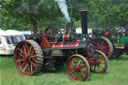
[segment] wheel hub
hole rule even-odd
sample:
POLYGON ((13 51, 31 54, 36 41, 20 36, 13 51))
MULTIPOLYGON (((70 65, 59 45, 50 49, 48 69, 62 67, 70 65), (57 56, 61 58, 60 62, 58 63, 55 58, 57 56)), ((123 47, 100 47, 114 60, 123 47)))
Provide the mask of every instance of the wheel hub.
POLYGON ((28 61, 29 60, 29 56, 24 56, 23 59, 24 61, 28 61))
POLYGON ((78 66, 74 66, 74 70, 75 72, 79 72, 80 70, 80 66, 76 65, 78 66))
POLYGON ((99 64, 101 63, 97 60, 95 60, 95 66, 101 65, 99 64))

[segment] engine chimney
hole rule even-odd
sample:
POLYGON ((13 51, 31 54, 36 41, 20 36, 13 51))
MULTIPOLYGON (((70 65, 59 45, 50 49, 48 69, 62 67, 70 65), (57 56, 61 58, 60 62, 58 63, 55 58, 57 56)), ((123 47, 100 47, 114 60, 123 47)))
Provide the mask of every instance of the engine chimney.
POLYGON ((83 8, 85 9, 80 9, 81 21, 82 33, 83 34, 85 35, 88 34, 87 27, 87 13, 88 9, 86 8, 87 9, 83 8))

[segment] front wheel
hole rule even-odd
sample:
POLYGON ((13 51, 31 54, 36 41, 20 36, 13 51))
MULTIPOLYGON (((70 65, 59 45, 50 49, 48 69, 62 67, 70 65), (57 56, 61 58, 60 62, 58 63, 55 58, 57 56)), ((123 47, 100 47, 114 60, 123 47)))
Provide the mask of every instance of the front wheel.
POLYGON ((67 73, 71 79, 78 81, 82 81, 86 79, 87 79, 88 76, 90 72, 90 67, 88 63, 88 62, 84 56, 77 54, 72 55, 68 60, 67 65, 67 73))
POLYGON ((91 72, 98 73, 102 73, 106 72, 108 65, 108 60, 106 56, 102 51, 96 50, 93 56, 91 57, 94 58, 94 63, 90 66, 91 68, 90 67, 91 72))

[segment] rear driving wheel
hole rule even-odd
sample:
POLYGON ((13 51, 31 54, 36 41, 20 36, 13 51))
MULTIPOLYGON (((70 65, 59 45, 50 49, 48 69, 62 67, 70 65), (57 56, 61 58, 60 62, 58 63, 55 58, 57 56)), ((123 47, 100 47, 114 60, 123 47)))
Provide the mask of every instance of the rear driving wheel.
POLYGON ((78 81, 82 81, 86 79, 88 76, 90 72, 90 67, 87 60, 86 59, 86 58, 81 55, 77 54, 73 55, 69 58, 69 59, 67 63, 67 73, 71 79, 78 81))
POLYGON ((23 40, 25 41, 21 41, 16 47, 14 54, 14 62, 16 66, 16 68, 20 74, 21 73, 23 75, 30 75, 28 76, 35 74, 41 70, 43 63, 43 54, 42 50, 38 44, 38 43, 32 40, 23 40))
POLYGON ((93 39, 93 42, 95 50, 100 50, 104 53, 106 53, 104 54, 108 57, 106 58, 110 58, 113 52, 113 46, 110 40, 104 37, 97 37, 93 39))
POLYGON ((90 68, 92 73, 93 72, 98 73, 102 73, 106 72, 108 65, 108 60, 105 54, 102 52, 98 50, 97 49, 92 57, 93 59, 94 57, 94 62, 95 63, 91 64, 90 68))

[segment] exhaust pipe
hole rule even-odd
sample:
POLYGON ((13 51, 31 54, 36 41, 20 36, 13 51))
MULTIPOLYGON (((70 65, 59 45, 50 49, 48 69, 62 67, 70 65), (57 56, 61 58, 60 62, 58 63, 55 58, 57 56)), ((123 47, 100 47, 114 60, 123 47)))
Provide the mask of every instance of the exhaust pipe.
POLYGON ((80 9, 81 21, 82 33, 84 35, 88 34, 87 28, 88 30, 87 25, 87 13, 88 9, 80 9))

